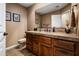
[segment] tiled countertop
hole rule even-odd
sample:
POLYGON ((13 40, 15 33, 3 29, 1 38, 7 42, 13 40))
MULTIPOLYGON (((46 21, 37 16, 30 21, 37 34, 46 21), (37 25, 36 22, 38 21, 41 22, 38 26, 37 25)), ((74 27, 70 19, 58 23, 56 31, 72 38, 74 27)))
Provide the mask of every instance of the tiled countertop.
POLYGON ((72 41, 79 42, 79 37, 77 36, 75 35, 77 34, 68 34, 64 32, 50 32, 38 31, 28 31, 25 33, 30 33, 34 34, 41 35, 53 38, 58 38, 59 39, 72 41))

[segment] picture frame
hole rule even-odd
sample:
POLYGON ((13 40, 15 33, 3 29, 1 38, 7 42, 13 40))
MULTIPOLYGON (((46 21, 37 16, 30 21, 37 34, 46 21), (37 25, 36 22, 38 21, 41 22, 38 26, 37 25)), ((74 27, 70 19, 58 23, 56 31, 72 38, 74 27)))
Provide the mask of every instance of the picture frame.
POLYGON ((14 13, 13 14, 13 21, 16 22, 20 22, 20 14, 14 13))
POLYGON ((7 11, 6 12, 6 21, 11 21, 11 12, 7 11))

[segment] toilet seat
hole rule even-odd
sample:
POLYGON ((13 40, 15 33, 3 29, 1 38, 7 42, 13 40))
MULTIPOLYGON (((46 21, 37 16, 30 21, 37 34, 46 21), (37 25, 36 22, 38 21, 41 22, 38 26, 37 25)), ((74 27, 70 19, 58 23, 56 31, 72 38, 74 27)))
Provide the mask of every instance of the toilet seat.
POLYGON ((23 39, 18 40, 18 43, 22 43, 26 42, 26 38, 21 38, 23 39))

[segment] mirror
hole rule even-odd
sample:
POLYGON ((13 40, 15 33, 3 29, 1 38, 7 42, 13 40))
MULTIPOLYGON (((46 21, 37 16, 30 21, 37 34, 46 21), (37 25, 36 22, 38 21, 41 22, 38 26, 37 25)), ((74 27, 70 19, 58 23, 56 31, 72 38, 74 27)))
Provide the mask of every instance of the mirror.
MULTIPOLYGON (((77 22, 79 22, 77 21, 77 9, 76 6, 74 7, 74 14, 76 14, 74 15, 74 18, 76 22, 76 26, 73 27, 74 24, 73 23, 75 22, 72 20, 73 18, 72 16, 73 14, 72 14, 72 7, 71 8, 72 4, 69 4, 67 5, 63 8, 59 10, 53 12, 45 13, 45 14, 41 14, 46 11, 45 11, 42 12, 42 10, 40 9, 41 12, 36 12, 40 10, 37 10, 35 11, 35 24, 36 24, 36 27, 39 27, 39 28, 52 28, 55 27, 55 28, 60 28, 61 30, 62 28, 65 29, 65 28, 68 28, 72 30, 72 28, 76 28, 77 27, 77 22)), ((47 7, 46 7, 47 10, 47 7)), ((45 8, 44 8, 45 9, 45 8)), ((64 31, 64 30, 63 31, 64 31)), ((73 32, 73 31, 72 31, 73 32)))
POLYGON ((65 11, 67 12, 62 13, 61 17, 62 15, 62 23, 63 27, 66 27, 64 28, 72 26, 71 25, 71 11, 69 10, 65 11))
POLYGON ((52 15, 51 18, 51 27, 62 28, 66 28, 67 26, 70 27, 71 25, 71 12, 72 11, 68 10, 67 11, 61 14, 52 15))
POLYGON ((45 15, 41 15, 40 14, 36 12, 35 14, 35 24, 36 26, 35 27, 37 27, 37 28, 50 28, 51 27, 52 28, 54 27, 57 28, 57 32, 59 29, 63 29, 63 32, 64 30, 67 26, 70 27, 71 26, 71 10, 68 10, 64 12, 63 13, 55 14, 55 15, 50 14, 45 16, 45 15), (50 27, 47 26, 49 23, 50 27), (45 25, 47 25, 45 26, 45 25), (48 22, 48 23, 47 23, 48 22), (45 24, 45 25, 44 24, 45 24), (47 27, 46 27, 47 26, 47 27))

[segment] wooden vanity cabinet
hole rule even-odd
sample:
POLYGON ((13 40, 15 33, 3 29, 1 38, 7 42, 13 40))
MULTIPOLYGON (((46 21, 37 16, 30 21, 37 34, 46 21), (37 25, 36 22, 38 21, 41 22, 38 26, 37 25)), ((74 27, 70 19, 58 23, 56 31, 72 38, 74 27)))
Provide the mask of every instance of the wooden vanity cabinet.
POLYGON ((79 56, 79 43, 76 43, 76 46, 75 49, 76 47, 75 51, 76 49, 75 54, 77 56, 79 56))
POLYGON ((79 42, 77 42, 66 40, 53 38, 40 35, 28 33, 26 35, 27 38, 26 43, 26 48, 31 51, 36 55, 45 56, 76 56, 74 55, 79 56, 79 42))
POLYGON ((36 55, 39 55, 39 44, 40 46, 39 42, 39 38, 37 35, 33 36, 32 40, 33 38, 33 48, 32 52, 36 55))
POLYGON ((74 47, 75 43, 73 42, 72 42, 61 40, 57 39, 59 40, 55 39, 54 42, 54 56, 73 56, 74 54, 74 47))
POLYGON ((54 39, 51 39, 52 41, 51 53, 51 56, 54 56, 54 39))
POLYGON ((26 48, 30 51, 32 51, 32 46, 33 48, 32 44, 33 46, 32 41, 32 34, 28 33, 26 35, 26 40, 27 38, 26 43, 26 48))
POLYGON ((32 52, 36 55, 46 56, 50 56, 51 54, 51 38, 46 37, 38 35, 34 35, 32 38, 33 42, 33 48, 32 52))
POLYGON ((69 50, 74 51, 74 47, 75 43, 73 42, 67 41, 60 39, 62 40, 58 39, 55 39, 54 42, 54 46, 56 46, 69 50))
POLYGON ((43 56, 50 56, 51 54, 51 38, 41 36, 40 39, 40 48, 39 52, 40 50, 40 55, 43 56))
POLYGON ((33 42, 33 48, 32 52, 36 55, 39 55, 39 43, 37 42, 33 42))
POLYGON ((40 46, 40 55, 43 56, 50 56, 51 54, 51 47, 43 43, 41 43, 40 46))
POLYGON ((54 47, 54 56, 74 56, 74 52, 68 51, 70 50, 66 50, 62 48, 54 47))

